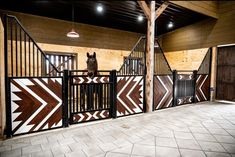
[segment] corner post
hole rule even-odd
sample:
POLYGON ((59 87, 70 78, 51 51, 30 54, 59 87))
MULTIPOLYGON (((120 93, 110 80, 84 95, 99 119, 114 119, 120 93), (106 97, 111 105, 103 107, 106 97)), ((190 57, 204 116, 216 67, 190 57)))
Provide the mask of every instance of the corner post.
POLYGON ((146 67, 147 65, 146 74, 146 94, 145 92, 146 98, 146 112, 152 112, 153 110, 153 84, 154 66, 154 47, 155 29, 155 1, 150 1, 150 18, 148 21, 147 41, 147 45, 146 62, 146 67))
POLYGON ((68 95, 69 97, 68 93, 69 87, 68 89, 69 83, 69 72, 68 70, 64 70, 63 73, 64 73, 63 78, 63 127, 68 127, 68 123, 69 125, 68 120, 68 95))
POLYGON ((177 97, 177 92, 176 87, 177 89, 176 85, 177 77, 177 71, 175 70, 172 71, 173 79, 173 106, 176 106, 177 104, 177 100, 176 95, 177 97))
POLYGON ((212 51, 211 62, 211 71, 210 76, 211 74, 210 87, 210 101, 215 101, 216 95, 216 84, 217 68, 217 58, 218 48, 216 47, 212 47, 212 51))
POLYGON ((6 13, 4 16, 4 60, 5 70, 4 68, 5 74, 5 96, 6 118, 6 124, 5 133, 4 133, 7 137, 11 137, 12 135, 11 117, 11 111, 10 90, 10 81, 8 75, 8 44, 8 19, 6 13))
POLYGON ((198 102, 196 100, 196 86, 197 74, 197 70, 194 70, 193 73, 193 85, 194 89, 193 94, 193 103, 194 103, 198 102))
POLYGON ((109 81, 111 82, 110 87, 110 116, 111 118, 115 118, 117 117, 116 110, 117 110, 116 101, 117 97, 116 99, 117 92, 116 91, 117 81, 116 70, 112 70, 110 73, 110 78, 109 78, 110 80, 109 81))

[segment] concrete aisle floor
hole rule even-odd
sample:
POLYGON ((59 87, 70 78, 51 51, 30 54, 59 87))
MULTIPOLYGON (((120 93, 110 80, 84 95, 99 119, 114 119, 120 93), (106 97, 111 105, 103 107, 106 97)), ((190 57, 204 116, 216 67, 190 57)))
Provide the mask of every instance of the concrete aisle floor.
POLYGON ((89 156, 100 157, 139 157, 143 156, 160 157, 175 157, 180 156, 187 157, 224 157, 235 156, 235 104, 212 103, 206 102, 196 104, 186 105, 169 109, 160 110, 152 113, 138 115, 121 118, 90 123, 85 125, 77 124, 65 129, 59 129, 25 136, 15 137, 11 139, 0 142, 0 147, 1 157, 12 157, 17 156, 32 157, 36 157, 40 156, 45 157, 49 156, 60 157, 85 157, 89 156))

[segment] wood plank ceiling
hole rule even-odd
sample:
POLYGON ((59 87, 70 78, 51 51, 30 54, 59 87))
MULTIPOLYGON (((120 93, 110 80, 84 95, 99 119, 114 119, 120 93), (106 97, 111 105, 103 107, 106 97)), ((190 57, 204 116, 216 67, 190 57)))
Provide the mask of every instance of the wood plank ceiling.
MULTIPOLYGON (((147 24, 146 25, 147 20, 144 16, 143 12, 139 6, 136 1, 111 1, 113 0, 105 1, 85 1, 59 0, 55 1, 51 0, 9 0, 5 1, 0 1, 0 9, 21 12, 36 15, 59 19, 70 21, 72 21, 72 3, 74 6, 74 18, 75 22, 77 22, 118 29, 135 32, 142 33, 146 34, 147 24), (99 14, 96 10, 97 5, 103 5, 103 12, 99 14), (138 16, 141 15, 145 18, 142 22, 138 22, 138 16)), ((162 14, 156 21, 156 26, 155 28, 157 32, 156 34, 159 35, 169 32, 176 29, 202 20, 208 17, 203 15, 181 7, 177 6, 171 3, 167 8, 162 14), (173 28, 168 28, 167 26, 171 22, 174 24, 173 28)), ((156 2, 156 9, 164 2, 160 0, 156 2)))

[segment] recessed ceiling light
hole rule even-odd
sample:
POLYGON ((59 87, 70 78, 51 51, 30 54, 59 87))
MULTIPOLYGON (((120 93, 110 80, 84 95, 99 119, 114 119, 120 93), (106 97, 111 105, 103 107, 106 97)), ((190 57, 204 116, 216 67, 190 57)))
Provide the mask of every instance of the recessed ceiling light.
POLYGON ((168 28, 172 28, 174 26, 172 22, 169 22, 168 24, 168 28))
POLYGON ((103 6, 99 5, 96 7, 97 12, 102 13, 103 11, 103 6))
POLYGON ((141 15, 138 16, 138 20, 139 22, 143 21, 143 16, 141 15))

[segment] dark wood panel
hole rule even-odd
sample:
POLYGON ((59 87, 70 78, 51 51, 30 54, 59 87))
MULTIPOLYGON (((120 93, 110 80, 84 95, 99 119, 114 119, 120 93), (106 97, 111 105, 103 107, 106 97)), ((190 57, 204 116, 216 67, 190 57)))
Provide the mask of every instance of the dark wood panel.
POLYGON ((222 47, 218 49, 217 72, 217 99, 233 101, 235 101, 235 46, 232 46, 228 47, 222 47))

